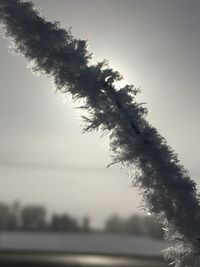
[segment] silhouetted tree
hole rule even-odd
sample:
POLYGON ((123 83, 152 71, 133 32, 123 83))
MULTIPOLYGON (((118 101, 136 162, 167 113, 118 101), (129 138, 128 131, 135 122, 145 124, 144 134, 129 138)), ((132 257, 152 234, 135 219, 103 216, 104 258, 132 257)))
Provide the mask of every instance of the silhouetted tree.
POLYGON ((22 221, 22 228, 25 230, 35 231, 38 230, 44 230, 46 227, 46 211, 44 207, 43 206, 31 205, 32 206, 27 206, 22 209, 21 217, 22 221))
POLYGON ((90 227, 90 217, 89 216, 85 216, 83 217, 82 230, 84 232, 89 232, 91 230, 90 227))
POLYGON ((0 203, 0 229, 3 230, 7 229, 8 219, 9 213, 9 209, 7 205, 3 203, 0 203))
POLYGON ((15 214, 11 210, 9 205, 2 203, 0 203, 0 230, 16 230, 18 226, 17 222, 17 218, 15 214))
POLYGON ((145 230, 144 219, 144 215, 143 217, 136 215, 132 215, 131 217, 127 219, 125 224, 126 226, 127 231, 131 233, 131 234, 138 235, 143 235, 145 230))
POLYGON ((20 201, 16 200, 15 202, 10 205, 9 206, 10 212, 13 214, 16 219, 16 223, 17 225, 16 230, 19 229, 20 229, 22 223, 21 220, 21 205, 20 201))
POLYGON ((117 233, 121 233, 125 231, 125 227, 124 222, 118 215, 113 215, 111 216, 106 220, 105 225, 105 230, 108 232, 117 233))
POLYGON ((51 230, 56 231, 64 231, 68 232, 73 231, 77 231, 79 230, 77 222, 74 218, 72 218, 68 215, 66 214, 62 214, 64 215, 53 215, 52 217, 51 226, 51 230))
POLYGON ((111 215, 105 223, 105 231, 115 233, 127 233, 135 235, 140 235, 152 237, 152 238, 163 239, 163 234, 162 225, 154 220, 156 219, 151 216, 147 216, 135 214, 127 218, 122 219, 117 215, 111 215))

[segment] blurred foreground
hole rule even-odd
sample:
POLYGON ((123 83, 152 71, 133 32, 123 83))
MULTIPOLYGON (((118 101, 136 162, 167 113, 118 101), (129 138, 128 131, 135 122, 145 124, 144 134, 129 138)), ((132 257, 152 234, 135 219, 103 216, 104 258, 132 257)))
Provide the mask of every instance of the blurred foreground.
POLYGON ((99 266, 97 267, 114 266, 157 267, 166 266, 160 252, 170 244, 163 240, 163 234, 162 227, 152 216, 148 216, 133 214, 126 218, 122 218, 117 215, 112 215, 105 221, 104 228, 100 230, 95 229, 90 226, 90 216, 85 216, 79 221, 68 213, 47 215, 46 208, 42 205, 21 205, 18 201, 12 204, 0 203, 0 266, 7 267, 45 267, 84 266, 99 266))
POLYGON ((26 267, 36 266, 51 267, 58 266, 62 267, 67 266, 136 266, 153 266, 151 267, 167 266, 161 256, 160 251, 170 245, 165 241, 160 241, 146 237, 121 234, 89 233, 51 233, 15 232, 1 232, 0 245, 0 266, 9 267, 19 266, 26 267))
POLYGON ((0 262, 1 266, 8 267, 19 267, 17 266, 23 267, 27 266, 32 267, 51 267, 58 266, 56 267, 74 266, 72 267, 79 266, 88 266, 92 267, 96 266, 101 267, 112 266, 131 267, 166 267, 167 265, 163 260, 159 258, 149 257, 129 257, 117 256, 93 255, 69 254, 52 254, 22 253, 18 253, 9 252, 5 253, 0 253, 0 262))
POLYGON ((0 251, 10 250, 23 251, 55 252, 76 253, 99 254, 133 256, 147 256, 160 257, 160 251, 166 248, 170 244, 165 241, 158 240, 147 237, 137 236, 126 234, 120 234, 96 233, 50 233, 46 232, 42 233, 24 232, 1 232, 0 237, 0 251))

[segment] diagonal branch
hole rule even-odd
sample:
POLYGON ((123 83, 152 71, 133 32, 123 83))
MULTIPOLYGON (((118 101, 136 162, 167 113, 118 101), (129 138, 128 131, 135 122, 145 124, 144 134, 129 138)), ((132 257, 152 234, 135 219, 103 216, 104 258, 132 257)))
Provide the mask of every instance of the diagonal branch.
POLYGON ((47 22, 39 14, 32 3, 18 0, 0 0, 0 19, 5 29, 5 36, 11 38, 15 44, 15 50, 33 63, 33 70, 38 71, 53 77, 58 90, 65 94, 71 94, 74 100, 82 99, 84 103, 83 108, 89 111, 86 120, 86 131, 101 129, 103 131, 109 132, 110 144, 115 162, 120 162, 131 169, 138 168, 139 174, 133 179, 136 185, 142 193, 148 209, 151 213, 156 214, 167 228, 168 238, 176 241, 176 247, 169 249, 169 257, 173 259, 177 266, 198 266, 200 251, 200 208, 196 185, 190 178, 188 173, 180 163, 176 154, 167 144, 165 139, 145 120, 146 108, 136 102, 135 97, 137 90, 131 85, 127 85, 117 90, 113 84, 122 78, 119 73, 113 70, 104 61, 94 65, 88 64, 91 56, 87 51, 87 41, 73 38, 71 31, 60 28, 58 23, 47 22))

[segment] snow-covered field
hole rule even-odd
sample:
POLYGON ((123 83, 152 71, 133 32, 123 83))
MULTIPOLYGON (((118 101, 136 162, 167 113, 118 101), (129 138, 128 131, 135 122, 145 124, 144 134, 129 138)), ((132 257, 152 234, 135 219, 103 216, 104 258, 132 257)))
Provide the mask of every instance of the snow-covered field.
POLYGON ((55 251, 79 253, 113 254, 118 255, 159 256, 161 251, 169 245, 167 242, 148 238, 130 235, 121 235, 111 234, 93 233, 89 234, 83 233, 70 234, 62 233, 22 233, 0 232, 0 250, 23 250, 34 251, 32 250, 41 251, 55 251))

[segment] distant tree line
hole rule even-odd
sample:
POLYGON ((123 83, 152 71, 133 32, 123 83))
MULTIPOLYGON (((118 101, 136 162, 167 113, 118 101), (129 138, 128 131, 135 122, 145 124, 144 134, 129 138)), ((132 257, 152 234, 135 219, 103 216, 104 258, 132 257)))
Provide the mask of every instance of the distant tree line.
POLYGON ((80 224, 76 219, 67 214, 54 214, 47 220, 47 212, 45 207, 41 205, 29 205, 21 206, 19 202, 15 202, 12 204, 0 203, 0 230, 15 231, 55 231, 60 232, 58 231, 73 232, 86 232, 90 231, 90 222, 89 217, 85 216, 80 224))
MULTIPOLYGON (((59 214, 53 214, 47 218, 47 213, 46 208, 42 205, 25 205, 23 206, 17 201, 12 204, 0 203, 0 230, 15 231, 44 231, 67 232, 91 232, 96 230, 90 228, 90 218, 86 216, 82 218, 81 222, 67 213, 59 214)), ((162 227, 158 222, 157 224, 152 216, 137 215, 137 214, 124 219, 117 215, 113 215, 108 218, 105 222, 104 227, 102 231, 109 233, 117 233, 137 235, 142 235, 151 237, 156 238, 163 238, 163 232, 162 227)))
POLYGON ((139 235, 148 236, 152 238, 154 238, 163 239, 164 235, 163 237, 164 232, 160 223, 156 222, 155 218, 153 216, 149 216, 134 214, 136 215, 132 215, 129 217, 124 219, 117 215, 113 215, 109 217, 105 223, 105 230, 106 232, 117 233, 127 233, 135 235, 139 235))

